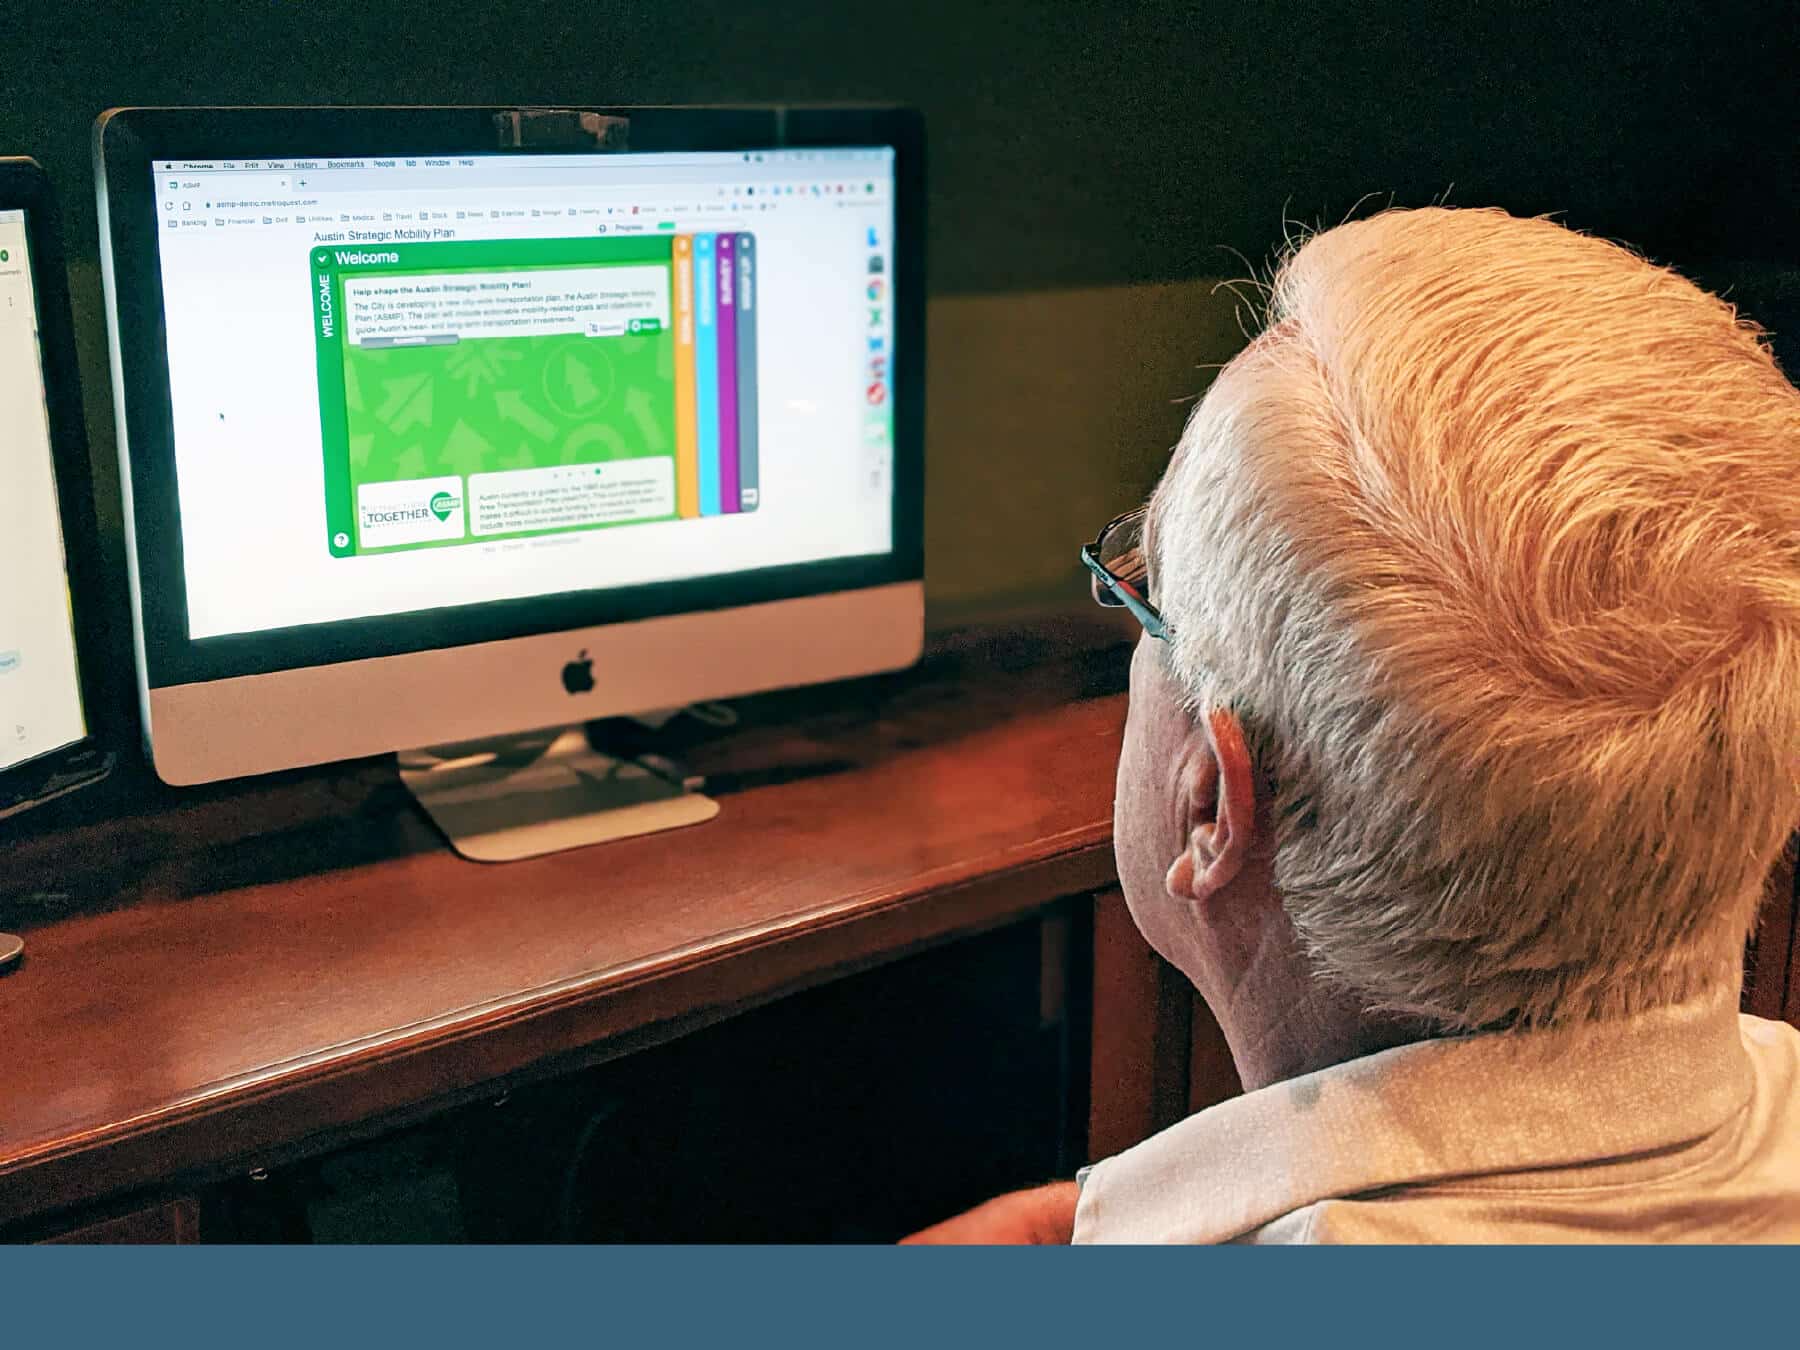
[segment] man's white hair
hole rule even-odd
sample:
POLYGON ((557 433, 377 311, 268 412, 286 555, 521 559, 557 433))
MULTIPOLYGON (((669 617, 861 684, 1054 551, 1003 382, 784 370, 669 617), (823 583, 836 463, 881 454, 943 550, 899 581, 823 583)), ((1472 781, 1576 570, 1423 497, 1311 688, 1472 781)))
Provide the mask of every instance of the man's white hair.
POLYGON ((1381 1009, 1427 1017, 1446 1030, 1544 1024, 1621 1015, 1736 986, 1762 883, 1800 811, 1800 401, 1753 326, 1694 284, 1621 248, 1548 222, 1481 210, 1392 211, 1313 236, 1279 267, 1265 331, 1222 373, 1194 413, 1151 508, 1157 595, 1176 632, 1170 661, 1196 707, 1231 706, 1245 723, 1259 772, 1272 786, 1276 886, 1319 972, 1381 1009))

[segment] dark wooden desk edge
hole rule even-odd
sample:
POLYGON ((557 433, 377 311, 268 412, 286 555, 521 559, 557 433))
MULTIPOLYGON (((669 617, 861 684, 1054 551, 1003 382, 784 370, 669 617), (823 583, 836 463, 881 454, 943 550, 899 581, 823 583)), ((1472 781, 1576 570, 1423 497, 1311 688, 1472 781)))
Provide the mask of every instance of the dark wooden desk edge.
POLYGON ((923 877, 905 893, 852 898, 787 922, 527 994, 499 1005, 458 1010, 442 1019, 221 1084, 161 1111, 60 1140, 0 1164, 0 1224, 9 1224, 154 1184, 196 1185, 390 1129, 411 1118, 506 1090, 509 1086, 622 1056, 803 988, 1020 918, 1060 900, 1110 884, 1114 874, 1107 826, 1041 842, 1037 854, 969 875, 923 877))

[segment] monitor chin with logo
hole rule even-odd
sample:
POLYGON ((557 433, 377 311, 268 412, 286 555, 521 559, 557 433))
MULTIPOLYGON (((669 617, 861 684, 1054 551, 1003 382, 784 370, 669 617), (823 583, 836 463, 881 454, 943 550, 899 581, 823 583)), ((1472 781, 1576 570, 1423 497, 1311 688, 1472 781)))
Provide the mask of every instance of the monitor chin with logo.
POLYGON ((595 681, 593 673, 593 662, 584 651, 575 659, 563 666, 561 674, 563 686, 569 694, 584 694, 594 691, 595 681))
POLYGON ((898 668, 916 660, 922 642, 923 148, 921 120, 906 108, 748 109, 128 109, 103 115, 94 135, 108 309, 145 730, 157 773, 180 786, 395 750, 427 809, 470 856, 503 857, 702 818, 716 807, 546 731, 571 719, 628 715, 898 668), (610 793, 567 812, 570 786, 597 783, 610 793))

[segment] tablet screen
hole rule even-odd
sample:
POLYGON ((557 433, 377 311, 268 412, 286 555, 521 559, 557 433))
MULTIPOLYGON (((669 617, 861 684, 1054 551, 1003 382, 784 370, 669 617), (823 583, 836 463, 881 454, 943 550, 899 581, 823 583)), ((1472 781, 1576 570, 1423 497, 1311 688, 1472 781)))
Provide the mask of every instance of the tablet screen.
POLYGON ((85 739, 88 732, 81 700, 69 588, 51 448, 48 413, 24 210, 0 210, 0 579, 0 754, 0 771, 85 739))

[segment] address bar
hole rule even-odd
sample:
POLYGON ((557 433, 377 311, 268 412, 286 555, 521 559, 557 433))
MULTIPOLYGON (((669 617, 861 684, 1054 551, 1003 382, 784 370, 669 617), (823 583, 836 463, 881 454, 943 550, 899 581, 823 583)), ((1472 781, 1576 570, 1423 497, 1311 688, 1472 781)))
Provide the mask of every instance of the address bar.
POLYGON ((233 174, 216 175, 207 185, 215 196, 221 198, 253 198, 288 195, 293 189, 293 178, 289 175, 233 174))

